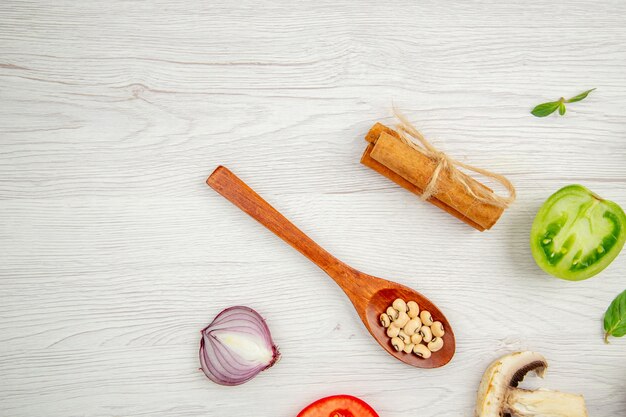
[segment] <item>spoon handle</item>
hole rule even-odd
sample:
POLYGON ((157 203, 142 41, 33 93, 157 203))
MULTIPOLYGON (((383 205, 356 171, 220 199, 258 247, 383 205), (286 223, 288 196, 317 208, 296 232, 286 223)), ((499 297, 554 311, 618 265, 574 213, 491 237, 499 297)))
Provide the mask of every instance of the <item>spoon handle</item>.
POLYGON ((316 243, 281 214, 227 168, 219 165, 206 181, 208 185, 240 209, 255 219, 309 259, 328 274, 342 287, 349 285, 349 278, 351 268, 336 258, 316 243))

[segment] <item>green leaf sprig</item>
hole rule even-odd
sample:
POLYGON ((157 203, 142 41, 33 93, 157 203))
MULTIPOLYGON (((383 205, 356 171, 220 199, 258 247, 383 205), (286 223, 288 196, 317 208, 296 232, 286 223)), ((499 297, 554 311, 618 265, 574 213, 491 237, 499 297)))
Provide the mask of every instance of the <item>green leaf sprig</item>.
POLYGON ((608 336, 621 337, 626 335, 626 290, 625 290, 614 299, 608 308, 604 316, 605 343, 608 343, 608 336))
POLYGON ((539 117, 545 117, 551 114, 558 109, 560 115, 564 115, 566 111, 565 103, 571 103, 580 101, 586 98, 590 92, 596 89, 594 88, 577 95, 569 99, 566 99, 562 97, 557 101, 552 102, 548 102, 537 105, 531 112, 534 116, 539 117))

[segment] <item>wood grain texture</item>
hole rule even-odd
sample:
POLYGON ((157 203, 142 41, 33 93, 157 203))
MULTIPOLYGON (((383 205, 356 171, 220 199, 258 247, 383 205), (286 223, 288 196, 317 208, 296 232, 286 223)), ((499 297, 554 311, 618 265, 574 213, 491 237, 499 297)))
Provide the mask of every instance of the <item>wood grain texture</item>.
POLYGON ((485 368, 497 356, 521 348, 542 352, 551 363, 545 381, 530 380, 528 384, 584 394, 592 416, 621 415, 626 407, 626 340, 602 343, 601 317, 613 297, 625 288, 626 255, 622 254, 601 276, 576 284, 547 277, 533 262, 527 241, 535 210, 555 189, 578 182, 626 207, 626 49, 626 3, 619 1, 360 2, 226 1, 67 1, 3 0, 0 7, 0 415, 13 417, 30 416, 293 416, 308 403, 326 394, 349 393, 366 399, 382 416, 471 416, 476 389, 485 368), (348 300, 317 268, 205 186, 204 180, 218 164, 228 165, 315 241, 352 266, 415 288, 441 306, 456 331, 457 354, 446 367, 425 371, 403 365, 383 352, 365 331, 348 300), (443 151, 509 177, 518 188, 518 200, 489 232, 478 233, 362 165, 363 136, 376 120, 388 121, 392 101, 443 151), (282 362, 249 383, 233 389, 213 385, 198 370, 199 332, 222 308, 235 304, 249 304, 265 316, 283 355, 282 362), (528 113, 534 104, 597 87, 587 100, 571 105, 565 117, 534 118, 528 113))

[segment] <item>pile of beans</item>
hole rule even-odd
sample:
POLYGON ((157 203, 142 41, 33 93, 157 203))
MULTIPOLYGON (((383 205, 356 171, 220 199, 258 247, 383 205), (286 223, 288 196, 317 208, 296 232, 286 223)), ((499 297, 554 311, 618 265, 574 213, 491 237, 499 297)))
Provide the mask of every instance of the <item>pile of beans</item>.
POLYGON ((387 308, 386 312, 380 315, 380 324, 387 329, 386 335, 390 337, 392 345, 396 351, 402 351, 406 353, 413 353, 422 358, 426 359, 430 357, 433 352, 437 352, 442 348, 444 343, 442 338, 445 332, 442 323, 438 321, 434 321, 430 312, 425 310, 420 311, 418 304, 414 301, 405 302, 403 299, 398 298, 387 308))

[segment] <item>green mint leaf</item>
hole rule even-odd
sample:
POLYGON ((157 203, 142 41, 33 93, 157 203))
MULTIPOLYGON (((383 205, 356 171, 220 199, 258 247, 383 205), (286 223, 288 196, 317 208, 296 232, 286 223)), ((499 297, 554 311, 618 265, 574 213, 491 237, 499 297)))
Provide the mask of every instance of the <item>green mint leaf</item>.
POLYGON ((571 103, 580 101, 586 98, 590 92, 594 91, 596 89, 594 88, 593 88, 582 93, 567 100, 566 99, 566 103, 571 103))
POLYGON ((559 108, 562 103, 560 100, 555 102, 549 102, 540 104, 535 107, 531 112, 534 116, 539 117, 545 117, 551 114, 559 108))
POLYGON ((566 112, 566 108, 563 102, 562 101, 559 105, 559 113, 561 116, 565 114, 566 112))
POLYGON ((608 336, 621 337, 626 335, 626 289, 614 299, 608 308, 604 316, 605 343, 608 343, 608 336))

